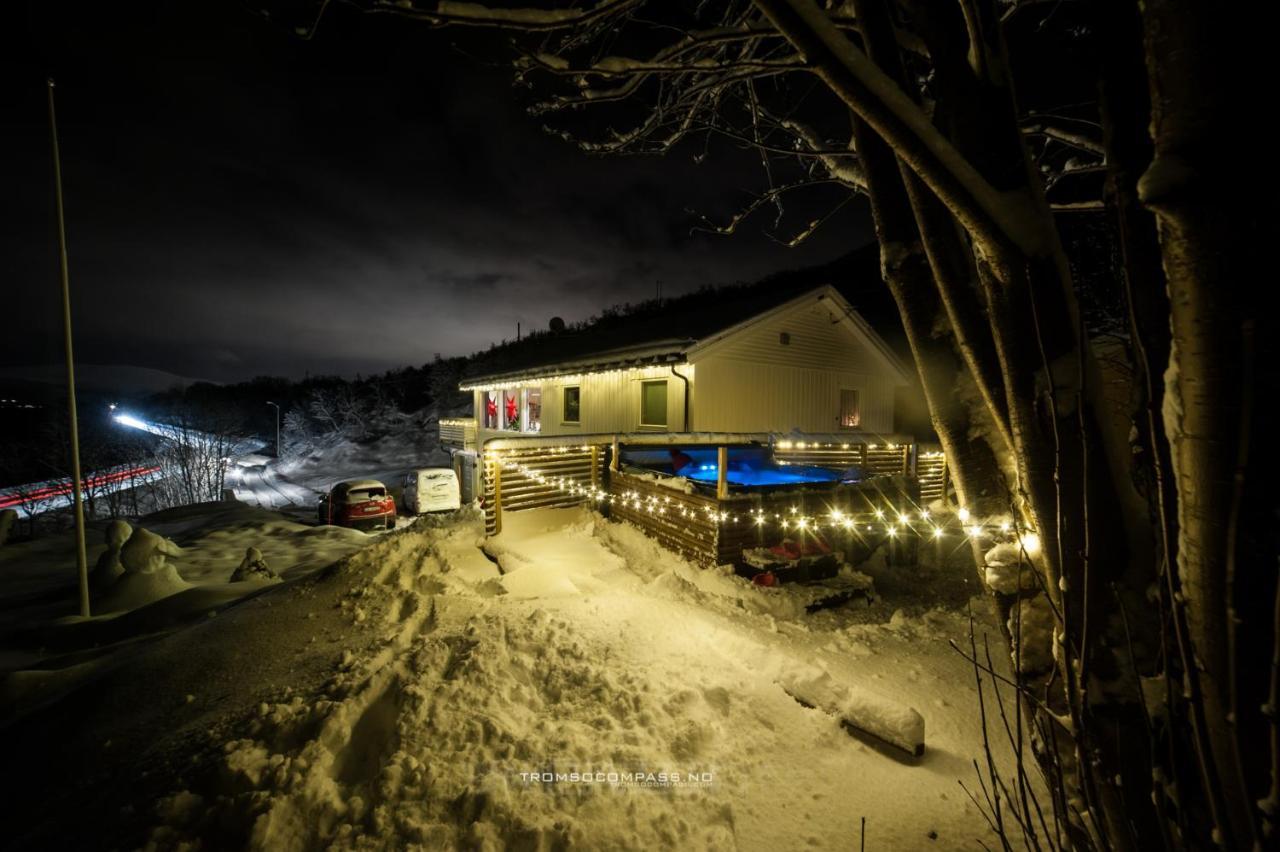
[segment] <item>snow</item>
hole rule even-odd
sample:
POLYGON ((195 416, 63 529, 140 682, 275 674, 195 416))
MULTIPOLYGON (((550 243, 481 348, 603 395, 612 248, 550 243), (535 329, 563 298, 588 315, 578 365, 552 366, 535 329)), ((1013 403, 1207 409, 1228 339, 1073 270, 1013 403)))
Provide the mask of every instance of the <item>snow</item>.
MULTIPOLYGON (((91 691, 59 710, 24 717, 15 732, 66 731, 66 748, 110 764, 95 775, 20 749, 13 766, 30 779, 26 801, 38 846, 93 825, 95 844, 168 849, 193 844, 279 849, 336 848, 848 848, 857 843, 864 816, 870 849, 918 849, 935 835, 946 848, 996 841, 956 781, 973 782, 972 759, 983 755, 972 668, 947 643, 968 641, 968 615, 953 601, 938 609, 917 584, 951 570, 973 576, 973 565, 863 565, 887 600, 807 614, 787 588, 763 589, 730 574, 697 568, 629 527, 580 508, 507 513, 502 534, 486 541, 478 512, 419 519, 410 527, 352 544, 245 506, 148 519, 146 526, 183 544, 172 564, 201 591, 258 586, 245 602, 125 658, 114 672, 81 679, 91 691), (287 580, 279 584, 225 583, 251 545, 287 580), (55 817, 78 790, 96 790, 102 818, 79 829, 55 817), (928 718, 928 744, 919 757, 850 735, 840 719, 914 749, 928 718), (291 551, 305 564, 343 556, 335 565, 299 577, 291 551), (133 789, 101 784, 102 771, 137 779, 133 789), (70 773, 70 786, 40 784, 41 773, 70 773), (784 688, 826 695, 807 708, 784 688), (307 552, 312 539, 329 540, 328 554, 307 552)), ((981 599, 973 605, 981 631, 997 632, 981 599)))
POLYGON ((908 707, 867 690, 837 683, 827 671, 814 674, 786 672, 779 682, 786 692, 804 704, 819 708, 852 727, 870 734, 915 756, 923 755, 925 747, 925 719, 915 708, 908 707))
POLYGON ((1022 549, 1019 543, 1004 542, 996 545, 985 553, 984 557, 986 582, 994 591, 1006 594, 1014 594, 1021 590, 1029 590, 1037 587, 1036 575, 1031 565, 1022 559, 1022 549))

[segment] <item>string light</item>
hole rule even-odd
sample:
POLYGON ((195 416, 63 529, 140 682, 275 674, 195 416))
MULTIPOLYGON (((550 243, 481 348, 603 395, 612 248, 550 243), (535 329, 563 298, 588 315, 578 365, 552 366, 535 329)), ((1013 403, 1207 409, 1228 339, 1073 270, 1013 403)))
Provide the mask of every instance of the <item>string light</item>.
MULTIPOLYGON (((757 509, 745 514, 730 514, 714 502, 698 508, 676 503, 670 495, 642 494, 637 491, 611 493, 594 485, 586 484, 564 475, 552 474, 530 467, 495 450, 486 450, 485 458, 536 483, 600 505, 617 504, 633 511, 656 516, 676 515, 685 520, 703 519, 716 527, 749 523, 762 530, 773 520, 782 529, 817 535, 825 529, 859 535, 859 526, 866 533, 874 535, 877 530, 894 539, 912 533, 937 540, 943 539, 947 531, 946 515, 934 519, 928 510, 915 507, 873 507, 870 512, 850 512, 837 507, 829 509, 825 516, 811 516, 801 513, 801 507, 794 505, 787 508, 785 515, 757 509), (911 524, 913 508, 922 523, 918 528, 911 524)), ((973 517, 967 508, 961 507, 956 513, 960 532, 971 539, 1010 533, 1013 527, 1007 518, 991 524, 968 523, 973 517)), ((1038 554, 1042 546, 1040 538, 1035 532, 1027 531, 1016 538, 1029 555, 1038 554)), ((578 447, 565 446, 551 449, 552 454, 563 455, 576 451, 590 452, 590 445, 578 447)))

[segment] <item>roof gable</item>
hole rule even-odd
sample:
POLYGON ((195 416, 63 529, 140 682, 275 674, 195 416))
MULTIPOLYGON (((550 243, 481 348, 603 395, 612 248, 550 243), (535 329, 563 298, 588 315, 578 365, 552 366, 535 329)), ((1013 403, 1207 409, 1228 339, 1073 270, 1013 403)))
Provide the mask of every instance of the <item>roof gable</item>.
MULTIPOLYGON (((901 385, 910 384, 910 376, 906 367, 871 326, 833 286, 824 285, 717 332, 697 342, 687 350, 686 356, 692 362, 711 355, 732 353, 738 346, 737 357, 741 358, 743 344, 759 349, 762 360, 768 360, 768 353, 772 348, 759 339, 762 334, 771 334, 776 327, 783 331, 786 324, 817 308, 823 309, 823 316, 850 338, 860 355, 858 361, 869 362, 890 375, 895 383, 901 385)), ((822 364, 833 367, 837 364, 822 364)))

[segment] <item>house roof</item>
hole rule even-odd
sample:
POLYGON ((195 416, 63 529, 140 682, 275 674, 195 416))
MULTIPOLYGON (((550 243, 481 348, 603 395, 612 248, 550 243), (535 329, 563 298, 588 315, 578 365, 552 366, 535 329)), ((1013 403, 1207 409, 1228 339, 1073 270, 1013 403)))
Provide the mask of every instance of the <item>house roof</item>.
POLYGON ((843 320, 861 333, 902 381, 910 381, 899 356, 906 353, 896 309, 878 274, 878 252, 874 245, 821 267, 775 275, 755 284, 701 290, 673 299, 657 300, 610 311, 588 323, 565 332, 538 332, 520 341, 507 342, 475 357, 461 380, 462 389, 555 376, 597 372, 638 366, 682 363, 699 348, 806 299, 827 298, 838 301, 843 320))

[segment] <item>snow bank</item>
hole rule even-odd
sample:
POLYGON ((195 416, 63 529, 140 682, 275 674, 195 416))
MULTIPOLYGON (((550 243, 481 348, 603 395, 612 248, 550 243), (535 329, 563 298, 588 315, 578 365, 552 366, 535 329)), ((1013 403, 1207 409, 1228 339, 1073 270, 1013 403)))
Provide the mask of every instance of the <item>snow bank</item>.
POLYGON ((779 685, 790 695, 804 704, 823 710, 854 728, 872 735, 915 756, 923 755, 925 742, 925 720, 919 712, 912 708, 857 687, 839 684, 826 672, 816 673, 784 673, 779 679, 779 685))

